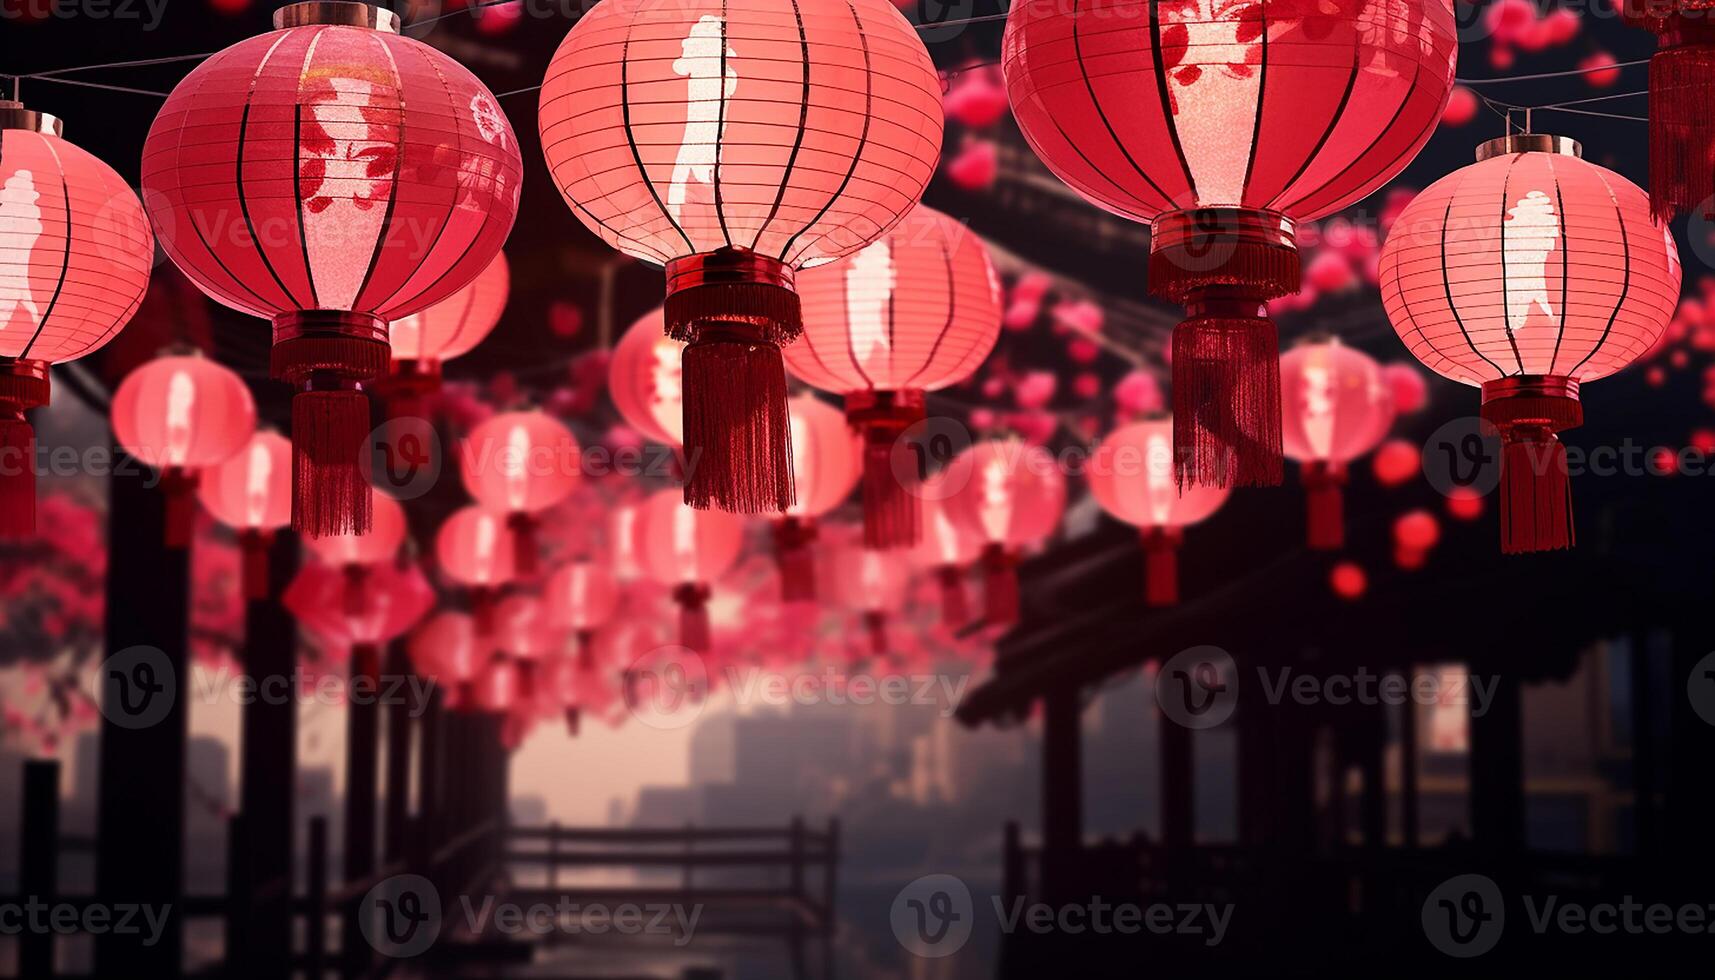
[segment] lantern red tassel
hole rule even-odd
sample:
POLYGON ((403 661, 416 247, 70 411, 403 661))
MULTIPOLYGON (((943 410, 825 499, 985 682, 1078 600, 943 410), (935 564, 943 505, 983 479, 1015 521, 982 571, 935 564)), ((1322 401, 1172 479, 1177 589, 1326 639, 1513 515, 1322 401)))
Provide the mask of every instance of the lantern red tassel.
POLYGON ((1482 417, 1500 431, 1502 443, 1500 502, 1503 552, 1510 554, 1566 549, 1575 545, 1575 530, 1565 447, 1555 434, 1582 425, 1583 416, 1578 383, 1568 378, 1552 376, 1518 376, 1484 383, 1482 417))
POLYGON ((431 420, 441 383, 441 375, 437 367, 413 360, 398 360, 393 362, 391 373, 375 382, 373 386, 381 401, 384 415, 389 421, 416 418, 431 420))
POLYGON ((900 392, 866 391, 847 396, 846 413, 848 422, 860 430, 863 436, 862 500, 865 548, 888 549, 915 546, 920 538, 920 505, 913 487, 900 478, 894 466, 894 450, 901 434, 927 417, 923 391, 908 390, 900 392))
POLYGON ((270 589, 270 551, 275 533, 267 530, 244 530, 237 535, 241 553, 241 577, 243 593, 247 600, 259 600, 268 598, 270 589))
POLYGON ((1149 528, 1143 532, 1143 547, 1145 559, 1145 602, 1150 607, 1174 606, 1179 600, 1177 549, 1182 541, 1182 534, 1178 529, 1162 528, 1149 528))
POLYGON ((781 584, 781 597, 783 602, 813 602, 817 596, 817 587, 814 554, 812 546, 817 537, 817 530, 813 521, 787 516, 774 525, 775 557, 781 584))
POLYGON ((174 467, 170 467, 162 471, 160 484, 165 500, 165 518, 164 541, 166 548, 174 550, 184 550, 190 546, 194 533, 198 480, 196 472, 174 467))
POLYGON ((498 599, 498 589, 484 587, 476 587, 471 589, 469 594, 470 610, 477 634, 482 637, 488 637, 493 635, 496 617, 496 607, 498 599))
POLYGON ((1703 218, 1715 217, 1710 201, 1715 192, 1715 116, 1708 111, 1715 98, 1715 25, 1708 20, 1713 12, 1704 0, 1629 0, 1621 6, 1624 17, 1632 25, 1657 34, 1660 48, 1650 61, 1648 82, 1650 154, 1649 193, 1652 212, 1664 224, 1677 213, 1701 207, 1703 218))
POLYGON ((0 359, 0 538, 22 538, 34 534, 36 526, 35 447, 34 431, 25 414, 28 409, 44 406, 49 402, 48 365, 42 362, 0 359))
POLYGON ((711 630, 707 607, 707 602, 711 594, 708 586, 700 583, 686 583, 674 589, 673 598, 681 606, 680 627, 680 645, 698 653, 707 653, 711 645, 711 630))
POLYGON ((1175 472, 1180 486, 1270 486, 1282 483, 1280 374, 1277 331, 1262 309, 1267 300, 1297 291, 1301 269, 1291 222, 1282 215, 1253 209, 1214 208, 1172 212, 1154 222, 1148 284, 1152 293, 1185 305, 1189 317, 1174 329, 1172 370, 1175 472))
POLYGON ((511 532, 514 552, 514 571, 518 577, 527 579, 536 576, 538 565, 538 549, 536 533, 538 522, 531 513, 515 512, 508 516, 507 525, 511 532))
POLYGON ((945 565, 935 568, 935 574, 940 586, 942 605, 942 624, 950 629, 955 629, 967 623, 970 618, 969 605, 965 589, 963 570, 953 565, 945 565))
POLYGON ((985 574, 985 620, 989 626, 1011 627, 1020 620, 1020 596, 1016 568, 1018 561, 1017 553, 998 543, 985 546, 981 559, 985 574))
POLYGON ((794 501, 790 432, 784 364, 779 349, 801 333, 801 311, 790 268, 778 260, 734 247, 675 260, 667 265, 666 335, 687 344, 682 356, 683 436, 688 465, 684 501, 692 507, 749 514, 785 511, 794 501))
POLYGON ((581 717, 579 708, 573 707, 565 709, 565 719, 567 730, 567 734, 572 737, 577 737, 579 734, 581 717))
POLYGON ((576 646, 576 663, 578 670, 586 673, 595 670, 594 646, 595 642, 595 630, 578 630, 575 636, 576 646))
POLYGON ((1305 463, 1302 472, 1302 479, 1306 491, 1307 511, 1307 547, 1314 550, 1329 551, 1344 548, 1343 499, 1342 486, 1345 481, 1344 467, 1324 462, 1305 463))
POLYGON ((361 386, 387 373, 390 356, 385 322, 374 316, 336 311, 302 311, 275 317, 271 375, 298 388, 292 404, 294 462, 293 529, 311 536, 368 533, 372 520, 372 492, 363 472, 362 457, 371 428, 369 401, 361 386))
POLYGON ((356 643, 351 648, 350 678, 354 681, 360 678, 374 684, 379 681, 380 661, 379 650, 375 645, 366 643, 356 643))
POLYGON ((887 616, 885 612, 877 610, 870 610, 863 613, 863 621, 870 640, 870 646, 872 654, 877 657, 886 656, 889 651, 889 646, 887 632, 887 616))

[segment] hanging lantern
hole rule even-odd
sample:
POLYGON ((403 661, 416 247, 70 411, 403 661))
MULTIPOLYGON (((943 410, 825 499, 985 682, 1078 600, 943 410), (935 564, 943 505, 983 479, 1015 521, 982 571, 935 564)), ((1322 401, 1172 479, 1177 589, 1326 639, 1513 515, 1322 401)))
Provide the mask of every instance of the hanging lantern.
POLYGON ((794 272, 849 255, 884 233, 914 206, 935 170, 944 126, 939 83, 926 49, 907 20, 887 0, 853 0, 834 11, 805 12, 794 0, 641 0, 598 5, 578 20, 554 56, 540 93, 539 125, 550 171, 577 217, 614 248, 667 268, 666 331, 685 343, 683 441, 688 461, 685 502, 742 513, 779 513, 793 502, 784 372, 779 353, 802 329, 794 272))
POLYGON ((948 501, 950 515, 983 542, 981 560, 985 573, 985 618, 990 626, 1010 626, 1018 622, 1020 607, 1016 567, 1025 549, 1036 547, 1056 531, 1065 506, 1065 480, 1058 463, 1047 450, 1015 439, 994 439, 977 442, 954 459, 943 475, 948 488, 957 488, 948 501))
MULTIPOLYGON (((312 562, 303 566, 281 596, 284 607, 331 652, 352 653, 354 664, 360 659, 373 661, 384 646, 406 633, 434 607, 435 594, 415 563, 403 567, 393 564, 374 566, 356 586, 337 568, 312 562), (364 593, 356 604, 348 603, 349 591, 355 587, 364 593)), ((366 669, 361 672, 373 676, 374 670, 366 669)))
POLYGON ((517 663, 519 696, 526 701, 534 698, 539 664, 544 659, 557 653, 564 643, 565 635, 552 619, 544 602, 539 596, 517 593, 503 599, 495 606, 493 640, 496 649, 517 663))
POLYGON ((115 439, 128 455, 159 472, 166 503, 165 542, 170 549, 188 548, 194 528, 199 473, 232 457, 251 437, 256 427, 256 410, 249 389, 235 372, 202 356, 168 356, 148 361, 125 377, 114 394, 111 410, 115 439))
MULTIPOLYGON (((1000 329, 1001 311, 998 283, 983 241, 965 226, 922 205, 891 231, 846 261, 803 273, 798 280, 805 311, 803 339, 785 350, 787 366, 795 376, 824 391, 845 396, 848 421, 863 434, 863 492, 865 544, 873 548, 910 547, 919 536, 918 495, 909 467, 896 466, 895 448, 902 433, 926 416, 924 394, 968 379, 992 350, 1000 329)), ((920 463, 909 456, 896 462, 920 463)))
POLYGON ((142 181, 151 219, 170 258, 208 294, 228 306, 273 321, 272 374, 293 386, 294 528, 313 536, 368 529, 371 492, 359 464, 371 426, 364 386, 385 375, 389 365, 388 323, 432 306, 478 276, 499 250, 516 216, 522 172, 516 139, 489 91, 463 67, 426 44, 400 36, 398 15, 382 8, 341 0, 312 0, 276 10, 274 31, 239 42, 205 60, 174 89, 150 129, 142 157, 142 181))
POLYGON ((1653 214, 1664 225, 1677 213, 1699 209, 1703 219, 1715 218, 1715 121, 1709 110, 1715 99, 1715 26, 1709 21, 1715 10, 1707 0, 1625 0, 1617 5, 1627 24, 1658 35, 1658 49, 1649 62, 1648 100, 1649 142, 1649 193, 1653 214))
POLYGON ((437 533, 436 552, 438 566, 451 582, 468 590, 477 627, 481 634, 488 635, 493 629, 493 607, 500 589, 515 578, 515 548, 510 540, 505 516, 474 505, 459 509, 447 518, 437 533))
POLYGON ((1179 600, 1177 551, 1183 540, 1183 528, 1207 519, 1222 506, 1231 491, 1223 487, 1180 486, 1174 476, 1172 461, 1173 424, 1171 418, 1130 423, 1109 434, 1099 446, 1086 473, 1092 495, 1108 515, 1141 529, 1145 564, 1145 602, 1152 607, 1175 605, 1179 600))
MULTIPOLYGON (((470 706, 473 710, 494 715, 509 715, 517 704, 521 696, 520 674, 517 663, 504 655, 495 655, 480 668, 470 684, 470 706)), ((515 742, 517 737, 515 733, 512 738, 502 740, 508 742, 515 742)))
POLYGON ((1435 129, 1453 88, 1456 42, 1451 0, 1394 0, 1388 3, 1314 5, 1292 0, 1266 0, 1231 6, 1118 0, 1022 0, 1010 8, 1001 61, 1015 117, 1028 141, 1051 170, 1081 195, 1111 212, 1152 225, 1149 290, 1186 307, 1188 318, 1174 330, 1172 358, 1176 474, 1182 484, 1226 486, 1281 483, 1280 393, 1275 329, 1262 310, 1266 300, 1296 292, 1301 279, 1294 224, 1333 213, 1365 197, 1405 168, 1435 129))
POLYGON ((105 345, 130 320, 147 290, 155 243, 140 203, 126 182, 105 163, 61 137, 63 125, 51 115, 24 109, 19 102, 0 100, 0 538, 22 538, 35 532, 35 437, 26 412, 49 403, 49 366, 83 357, 105 345))
POLYGON ((1423 567, 1429 553, 1439 541, 1440 533, 1439 521, 1426 510, 1413 510, 1399 517, 1394 523, 1395 561, 1400 568, 1409 570, 1423 567))
POLYGON ((242 580, 246 599, 264 599, 269 593, 269 551, 276 531, 290 524, 291 450, 289 441, 272 430, 257 431, 238 452, 206 471, 199 483, 198 495, 203 505, 218 521, 237 532, 242 558, 242 580))
POLYGON ((318 538, 305 538, 303 544, 323 564, 341 571, 348 584, 345 594, 345 613, 356 616, 363 611, 362 604, 371 593, 365 585, 373 570, 396 562, 406 535, 406 523, 402 507, 387 494, 377 494, 374 502, 370 529, 363 533, 346 532, 318 538))
POLYGON ((446 692, 450 708, 469 703, 471 682, 475 679, 481 661, 482 651, 473 619, 464 613, 453 611, 441 611, 417 628, 411 635, 407 649, 415 673, 431 680, 446 692))
POLYGON ((796 500, 783 516, 773 521, 775 557, 779 572, 783 602, 814 601, 817 589, 813 546, 817 536, 816 520, 840 505, 856 485, 859 472, 858 447, 842 413, 807 393, 791 399, 789 405, 796 500))
POLYGON ((609 365, 609 391, 617 409, 630 426, 652 441, 674 447, 682 445, 683 420, 681 358, 685 343, 664 335, 664 312, 658 308, 637 321, 621 338, 615 347, 609 365))
POLYGON ((966 570, 980 558, 983 543, 979 537, 952 519, 945 502, 943 474, 935 474, 924 481, 921 503, 922 535, 914 554, 915 563, 933 574, 941 592, 943 625, 950 630, 965 626, 971 616, 965 589, 966 570))
POLYGON ((656 492, 644 502, 638 529, 639 555, 646 574, 661 585, 672 588, 674 601, 681 607, 680 645, 699 653, 707 653, 712 646, 707 608, 712 586, 737 560, 743 544, 743 519, 718 510, 695 510, 684 503, 676 490, 656 492))
POLYGON ((387 406, 389 418, 428 417, 434 395, 440 390, 443 364, 474 350, 498 324, 509 296, 510 274, 504 252, 497 252, 486 268, 475 278, 444 299, 427 308, 388 323, 392 362, 390 374, 377 385, 387 406))
POLYGON ((891 651, 887 633, 888 622, 905 606, 910 575, 907 552, 894 549, 882 550, 858 546, 855 542, 830 549, 828 566, 832 574, 835 602, 842 608, 861 617, 870 642, 870 653, 877 658, 887 656, 891 651))
POLYGON ((594 636, 613 616, 619 601, 619 588, 610 568, 604 564, 591 561, 575 561, 556 570, 548 579, 543 593, 552 623, 558 628, 571 634, 577 640, 579 664, 586 668, 592 666, 594 636))
POLYGON ((1682 274, 1672 235, 1653 221, 1645 193, 1618 174, 1583 160, 1575 140, 1529 133, 1490 141, 1478 148, 1478 161, 1437 181, 1417 196, 1394 223, 1380 259, 1380 284, 1384 306, 1406 348, 1426 366, 1451 380, 1482 388, 1482 417, 1498 429, 1502 442, 1500 502, 1503 552, 1513 553, 1568 548, 1575 540, 1565 448, 1555 434, 1582 424, 1581 384, 1617 372, 1654 345, 1674 313, 1682 274))
POLYGON ((1377 362, 1361 352, 1331 340, 1298 345, 1281 357, 1284 453, 1299 463, 1307 497, 1307 546, 1316 550, 1338 550, 1344 546, 1342 491, 1351 462, 1375 448, 1385 437, 1394 417, 1394 396, 1377 362))
POLYGON ((461 472, 465 488, 478 503, 489 510, 505 514, 514 549, 514 573, 521 578, 535 575, 538 549, 535 533, 540 514, 569 498, 581 480, 581 450, 571 431, 563 424, 540 410, 501 413, 478 425, 465 440, 462 450, 461 472))

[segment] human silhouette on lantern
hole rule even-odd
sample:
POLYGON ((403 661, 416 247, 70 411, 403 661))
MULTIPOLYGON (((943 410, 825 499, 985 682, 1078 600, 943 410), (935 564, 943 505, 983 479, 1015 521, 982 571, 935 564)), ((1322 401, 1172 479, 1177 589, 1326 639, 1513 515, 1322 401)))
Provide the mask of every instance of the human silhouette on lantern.
POLYGON ((693 26, 682 44, 682 56, 672 63, 673 72, 688 79, 685 129, 670 185, 667 206, 675 224, 680 223, 690 181, 713 184, 724 123, 724 99, 735 94, 739 77, 731 62, 737 53, 724 46, 724 21, 717 16, 703 15, 693 26))
POLYGON ((1544 325, 1556 317, 1551 298, 1548 277, 1550 258, 1556 251, 1560 236, 1560 224, 1551 199, 1541 190, 1533 190, 1520 199, 1509 211, 1503 227, 1504 255, 1507 266, 1507 329, 1515 340, 1526 328, 1544 325))
MULTIPOLYGON (((0 193, 0 204, 4 204, 4 217, 0 217, 0 234, 21 244, 20 253, 27 257, 33 250, 43 231, 40 208, 37 203, 41 195, 35 190, 33 171, 21 169, 8 179, 0 193), (25 236, 19 240, 11 236, 25 236)), ((29 263, 6 263, 6 268, 14 270, 10 275, 0 275, 0 322, 0 330, 6 329, 21 310, 27 316, 24 326, 33 330, 40 320, 40 310, 34 298, 29 277, 29 263)))

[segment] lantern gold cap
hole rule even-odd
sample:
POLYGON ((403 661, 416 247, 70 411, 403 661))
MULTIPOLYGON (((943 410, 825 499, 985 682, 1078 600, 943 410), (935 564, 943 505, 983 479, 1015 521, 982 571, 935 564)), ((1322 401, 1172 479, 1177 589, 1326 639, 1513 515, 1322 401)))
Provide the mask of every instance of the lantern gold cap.
POLYGON ((59 118, 49 114, 27 109, 20 102, 12 100, 0 100, 0 130, 9 129, 27 130, 59 137, 63 135, 63 123, 59 118))
POLYGON ((276 30, 313 25, 329 25, 362 27, 397 34, 401 32, 401 21, 398 14, 386 8, 354 0, 308 0, 281 7, 273 13, 273 23, 276 30))
POLYGON ((1525 133, 1515 133, 1489 140, 1479 145, 1476 150, 1476 161, 1481 162, 1495 157, 1534 152, 1553 153, 1582 158, 1582 145, 1575 139, 1545 134, 1525 133))

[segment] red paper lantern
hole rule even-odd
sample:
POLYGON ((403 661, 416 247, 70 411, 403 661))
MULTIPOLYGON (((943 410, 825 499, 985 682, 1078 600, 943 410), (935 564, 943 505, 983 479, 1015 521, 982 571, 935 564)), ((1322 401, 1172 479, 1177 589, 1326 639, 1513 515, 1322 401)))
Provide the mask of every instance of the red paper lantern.
POLYGON ((406 523, 403 509, 397 501, 385 494, 378 494, 373 509, 373 519, 370 529, 363 533, 342 533, 319 538, 306 538, 305 547, 322 562, 336 568, 375 566, 394 562, 406 536, 406 523))
POLYGON ((982 562, 986 573, 985 617, 991 626, 1010 626, 1018 621, 1019 601, 1016 565, 1025 549, 1039 545, 1057 529, 1065 504, 1065 480, 1059 464, 1047 450, 1015 439, 993 439, 975 443, 952 460, 944 476, 950 515, 983 542, 982 562))
POLYGON ((1230 490, 1220 487, 1180 486, 1174 476, 1172 449, 1173 428, 1171 418, 1131 423, 1116 430, 1102 441, 1085 473, 1092 494, 1106 513, 1141 530, 1145 560, 1146 603, 1151 606, 1169 606, 1179 601, 1177 550, 1183 538, 1183 528, 1208 518, 1225 503, 1230 490))
POLYGON ((1423 510, 1413 510, 1399 517, 1395 522, 1393 528, 1396 564, 1403 569, 1415 569, 1423 565, 1430 550, 1438 543, 1440 535, 1439 523, 1431 513, 1423 510))
MULTIPOLYGON (((1648 99, 1650 184, 1649 193, 1654 215, 1665 224, 1675 213, 1698 208, 1704 218, 1715 217, 1715 154, 1715 119, 1709 111, 1715 96, 1715 24, 1710 23, 1714 9, 1707 0, 1625 0, 1617 5, 1626 23, 1658 35, 1659 48, 1649 63, 1648 99)), ((1614 63, 1612 56, 1606 56, 1608 65, 1614 63)))
POLYGON ((473 350, 498 324, 509 297, 510 275, 504 252, 497 252, 486 268, 475 278, 436 304, 392 321, 388 325, 392 359, 391 373, 378 386, 387 400, 391 417, 426 414, 424 401, 440 389, 442 365, 473 350))
POLYGON ((439 568, 451 582, 470 591, 473 611, 479 632, 487 634, 493 627, 493 603, 499 589, 515 578, 515 548, 508 532, 506 516, 473 504, 456 511, 445 520, 437 533, 436 554, 439 568))
POLYGON ((355 603, 352 598, 353 583, 337 568, 312 562, 303 566, 282 595, 283 605, 330 650, 345 652, 373 652, 408 632, 434 605, 436 595, 416 564, 405 565, 387 564, 372 567, 358 585, 355 603))
POLYGON ((571 634, 577 639, 580 662, 587 667, 593 650, 594 634, 611 620, 619 604, 619 588, 610 568, 606 564, 592 561, 575 561, 556 570, 547 580, 543 593, 551 620, 558 628, 571 634))
POLYGON ((887 632, 887 621, 904 607, 910 578, 909 552, 898 550, 880 550, 858 545, 855 541, 829 550, 828 556, 835 601, 842 608, 860 616, 870 640, 870 652, 878 658, 891 652, 887 632))
POLYGON ((924 45, 904 17, 885 0, 854 0, 835 9, 805 11, 793 0, 639 0, 595 6, 577 22, 555 54, 541 90, 539 124, 550 171, 572 209, 589 228, 622 252, 667 268, 667 333, 689 344, 684 355, 684 444, 695 464, 686 475, 686 502, 746 513, 783 511, 793 501, 785 384, 779 350, 799 336, 802 312, 793 285, 795 271, 848 256, 884 233, 914 206, 933 173, 943 131, 939 83, 924 45))
POLYGON ((475 677, 485 657, 485 649, 479 641, 473 618, 463 613, 454 611, 441 611, 413 631, 408 644, 408 654, 417 673, 434 681, 449 692, 456 701, 462 689, 468 698, 467 686, 475 677))
POLYGON ((681 645, 703 654, 711 648, 707 605, 713 584, 736 562, 743 545, 743 520, 731 514, 716 510, 697 510, 686 505, 676 490, 656 492, 643 503, 637 530, 639 557, 645 573, 657 583, 672 588, 674 600, 681 606, 681 645))
POLYGON ((535 575, 538 546, 534 535, 540 513, 568 499, 581 481, 581 450, 575 437, 565 425, 540 410, 501 413, 480 424, 466 437, 462 449, 461 473, 466 490, 483 508, 506 514, 515 549, 514 569, 523 578, 535 575))
POLYGON ((276 531, 290 524, 291 464, 291 443, 272 429, 255 432, 247 443, 229 458, 207 470, 199 481, 198 494, 203 506, 220 522, 237 532, 242 555, 242 580, 246 599, 266 599, 269 590, 268 553, 276 531))
POLYGON ((26 411, 49 404, 49 366, 77 359, 102 347, 129 321, 147 291, 155 242, 140 204, 127 183, 104 162, 61 138, 62 125, 54 116, 24 109, 17 101, 0 101, 0 538, 24 537, 35 530, 35 438, 26 411))
POLYGON ((1372 459, 1372 471, 1378 483, 1385 487, 1399 487, 1412 480, 1419 472, 1422 466, 1421 451, 1414 443, 1401 439, 1390 439, 1378 446, 1372 459))
POLYGON ((783 602, 812 601, 816 596, 816 564, 812 553, 817 534, 816 520, 840 505, 850 494, 858 479, 860 469, 858 445, 842 413, 808 393, 789 400, 796 502, 774 524, 775 557, 779 570, 783 602))
POLYGON ((806 317, 803 338, 785 350, 787 366, 794 375, 819 389, 845 397, 847 417, 864 435, 863 488, 865 544, 873 548, 910 547, 919 535, 916 488, 900 474, 894 451, 901 433, 926 417, 924 394, 968 379, 992 349, 1000 330, 1001 308, 998 282, 983 241, 965 226, 927 207, 920 207, 885 236, 843 262, 803 273, 798 280, 806 317))
POLYGON ((1307 495, 1307 546, 1315 550, 1337 550, 1344 546, 1342 487, 1347 478, 1349 463, 1378 446, 1394 419, 1393 395, 1382 374, 1380 365, 1362 352, 1332 340, 1298 345, 1280 358, 1283 397, 1282 430, 1284 454, 1299 463, 1307 495))
POLYGON ((522 173, 516 138, 490 92, 467 70, 434 48, 400 35, 398 15, 377 6, 312 1, 283 7, 273 14, 277 30, 239 42, 205 60, 173 90, 151 128, 143 150, 142 181, 151 217, 170 258, 211 297, 236 309, 273 320, 272 375, 293 385, 294 527, 315 536, 369 528, 371 493, 359 463, 371 425, 362 386, 386 374, 389 365, 388 322, 425 309, 477 277, 500 249, 516 215, 522 173))
POLYGON ((944 502, 944 485, 940 474, 935 474, 923 482, 920 515, 923 529, 920 541, 913 554, 917 565, 930 571, 935 577, 941 592, 943 625, 950 629, 962 626, 971 618, 964 583, 966 569, 978 560, 984 545, 978 536, 952 519, 944 502))
POLYGON ((190 545, 194 525, 196 493, 200 472, 229 458, 251 438, 257 422, 253 399, 241 376, 224 366, 200 356, 166 356, 147 362, 126 376, 113 396, 111 415, 116 441, 129 456, 159 471, 166 500, 165 541, 169 548, 182 549, 190 545))
POLYGON ((1261 307, 1268 299, 1297 292, 1301 279, 1294 224, 1337 211, 1368 195, 1405 167, 1434 131, 1452 90, 1457 43, 1450 0, 1397 0, 1369 5, 1343 0, 1320 5, 1294 0, 1266 0, 1222 5, 1150 0, 1021 0, 1010 9, 1001 60, 1016 119, 1032 147, 1061 179, 1100 207, 1151 225, 1150 291, 1185 305, 1190 317, 1174 331, 1172 358, 1176 467, 1181 483, 1272 486, 1282 480, 1276 333, 1261 307))
POLYGON ((1516 135, 1482 144, 1477 162, 1440 179, 1416 197, 1393 225, 1380 260, 1380 285, 1387 314, 1408 350, 1428 367, 1451 380, 1482 388, 1482 416, 1500 430, 1503 443, 1501 505, 1503 551, 1515 553, 1571 547, 1574 535, 1565 450, 1555 433, 1581 425, 1583 409, 1578 399, 1581 384, 1616 372, 1654 346, 1674 313, 1682 277, 1677 252, 1669 231, 1653 222, 1646 194, 1617 173, 1582 160, 1576 141, 1543 135, 1516 135))
POLYGON ((619 340, 609 364, 609 391, 617 409, 628 424, 652 441, 675 447, 682 444, 683 420, 681 359, 685 344, 664 334, 664 312, 659 307, 635 322, 619 340))

